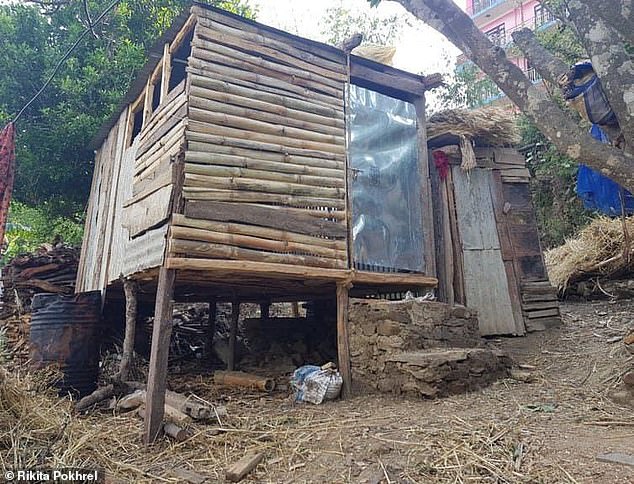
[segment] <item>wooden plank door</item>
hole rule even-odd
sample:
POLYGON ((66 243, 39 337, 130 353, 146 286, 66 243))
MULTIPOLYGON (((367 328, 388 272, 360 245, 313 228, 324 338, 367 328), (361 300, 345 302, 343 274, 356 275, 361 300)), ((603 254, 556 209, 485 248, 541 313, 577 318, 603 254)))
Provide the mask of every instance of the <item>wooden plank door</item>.
POLYGON ((510 295, 508 278, 501 252, 491 193, 491 171, 477 167, 466 174, 456 165, 452 170, 457 218, 462 246, 466 300, 468 306, 477 310, 479 315, 479 326, 481 335, 523 334, 523 322, 518 326, 514 313, 510 295))

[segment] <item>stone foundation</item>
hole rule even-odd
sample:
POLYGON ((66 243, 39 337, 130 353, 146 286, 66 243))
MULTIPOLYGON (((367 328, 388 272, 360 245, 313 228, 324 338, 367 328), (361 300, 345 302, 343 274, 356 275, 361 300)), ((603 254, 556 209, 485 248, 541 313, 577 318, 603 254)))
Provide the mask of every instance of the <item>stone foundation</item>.
POLYGON ((468 391, 484 386, 508 374, 511 361, 503 355, 486 348, 484 340, 479 336, 477 314, 462 306, 451 307, 442 303, 411 299, 400 301, 372 300, 351 300, 349 314, 350 347, 354 380, 379 391, 416 396, 433 397, 468 391))

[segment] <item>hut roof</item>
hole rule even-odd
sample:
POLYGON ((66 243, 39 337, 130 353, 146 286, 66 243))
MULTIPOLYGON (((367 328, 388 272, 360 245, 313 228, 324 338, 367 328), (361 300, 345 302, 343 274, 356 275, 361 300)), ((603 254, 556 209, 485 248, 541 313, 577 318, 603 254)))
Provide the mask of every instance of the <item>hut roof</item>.
POLYGON ((428 139, 435 145, 439 140, 463 135, 471 138, 478 144, 493 146, 510 146, 520 144, 520 135, 514 115, 505 108, 490 106, 472 110, 460 109, 455 109, 439 112, 433 115, 428 119, 427 128, 428 139))

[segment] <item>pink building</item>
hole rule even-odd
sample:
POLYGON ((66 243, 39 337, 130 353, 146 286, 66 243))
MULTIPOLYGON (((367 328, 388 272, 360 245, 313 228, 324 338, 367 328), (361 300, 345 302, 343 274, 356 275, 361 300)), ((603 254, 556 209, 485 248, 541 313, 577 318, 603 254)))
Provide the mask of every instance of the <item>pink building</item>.
MULTIPOLYGON (((526 27, 536 30, 549 26, 554 20, 550 14, 541 4, 539 0, 467 0, 467 12, 471 17, 478 28, 486 34, 493 42, 501 47, 507 47, 512 41, 511 34, 515 31, 526 27)), ((541 78, 524 57, 511 57, 512 61, 522 69, 533 82, 540 82, 541 78)), ((491 101, 499 96, 492 92, 491 101)), ((457 62, 461 65, 461 59, 457 62)))

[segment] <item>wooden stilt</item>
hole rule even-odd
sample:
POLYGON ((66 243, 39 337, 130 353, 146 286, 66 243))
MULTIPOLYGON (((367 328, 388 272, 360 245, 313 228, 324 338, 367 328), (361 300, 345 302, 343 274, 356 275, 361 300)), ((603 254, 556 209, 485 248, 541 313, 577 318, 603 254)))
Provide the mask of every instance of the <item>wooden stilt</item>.
POLYGON ((172 327, 172 302, 174 287, 175 271, 161 266, 159 274, 155 310, 147 390, 144 441, 146 445, 151 444, 155 441, 162 427, 164 411, 167 370, 169 349, 172 327))
POLYGON ((346 398, 352 395, 352 388, 351 369, 349 343, 348 328, 348 284, 344 282, 337 283, 337 335, 338 367, 343 379, 342 398, 346 398))
POLYGON ((215 334, 216 329, 216 325, 217 305, 215 300, 209 300, 208 316, 208 320, 207 337, 206 347, 207 357, 210 358, 213 354, 213 341, 215 334))
POLYGON ((299 313, 299 302, 295 301, 293 302, 292 303, 292 315, 294 318, 298 318, 300 314, 299 313))
POLYGON ((238 324, 240 312, 240 303, 235 300, 232 304, 232 316, 230 329, 229 346, 229 355, 227 369, 231 371, 235 370, 235 354, 237 334, 238 324))
POLYGON ((134 349, 137 313, 137 293, 138 287, 137 283, 128 279, 124 279, 123 285, 126 303, 126 308, 125 315, 126 319, 125 334, 121 361, 117 379, 123 381, 129 380, 130 367, 134 356, 134 349))
POLYGON ((260 315, 262 319, 269 319, 270 317, 270 309, 271 303, 269 302, 265 302, 267 303, 261 303, 260 306, 260 315))

